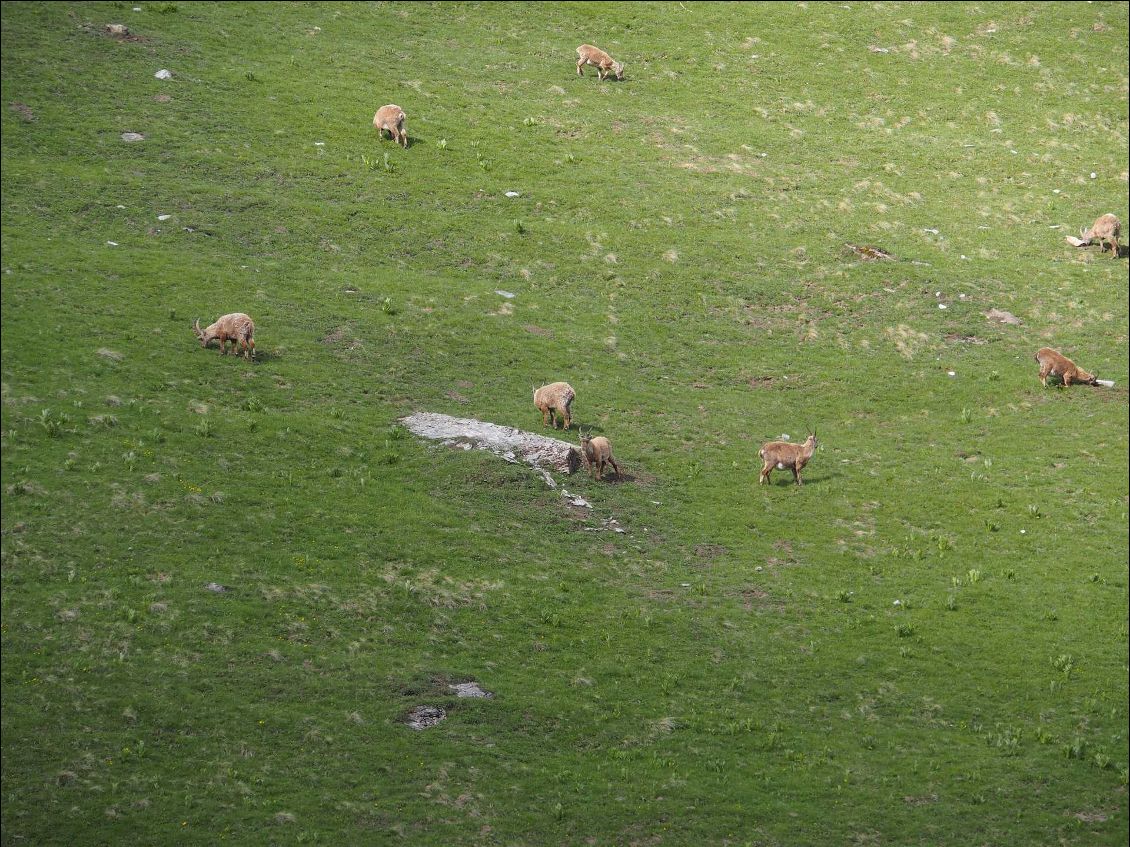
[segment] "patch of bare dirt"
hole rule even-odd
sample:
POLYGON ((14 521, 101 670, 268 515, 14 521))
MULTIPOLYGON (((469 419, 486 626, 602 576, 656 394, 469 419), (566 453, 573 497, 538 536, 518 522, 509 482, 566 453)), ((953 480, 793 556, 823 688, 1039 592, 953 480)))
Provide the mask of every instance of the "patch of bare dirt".
POLYGON ((347 332, 347 327, 342 326, 335 329, 326 335, 321 339, 321 343, 329 345, 340 343, 344 338, 347 332))
POLYGON ((700 558, 711 559, 724 555, 729 552, 727 548, 722 545, 706 543, 707 544, 699 544, 695 546, 694 551, 695 555, 700 558))
POLYGON ((953 333, 945 335, 945 340, 952 343, 964 343, 976 345, 981 345, 986 343, 985 339, 972 335, 951 334, 953 333))
POLYGON ((36 121, 37 117, 29 106, 18 101, 14 101, 9 104, 10 110, 16 113, 19 117, 21 121, 28 123, 36 121))
POLYGON ((999 323, 1011 325, 1019 325, 1023 322, 1010 312, 993 308, 983 314, 988 320, 999 323))
POLYGON ((527 325, 523 326, 523 329, 528 332, 535 335, 545 337, 553 337, 554 333, 550 330, 531 324, 527 325))

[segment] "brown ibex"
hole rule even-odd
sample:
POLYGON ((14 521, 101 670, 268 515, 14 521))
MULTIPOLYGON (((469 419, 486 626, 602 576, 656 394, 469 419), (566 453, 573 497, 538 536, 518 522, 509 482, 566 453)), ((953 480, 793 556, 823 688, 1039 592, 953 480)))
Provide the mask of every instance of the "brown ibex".
POLYGON ((602 436, 593 437, 584 431, 579 431, 582 459, 595 480, 603 478, 606 466, 610 465, 615 471, 617 480, 621 476, 618 466, 612 455, 611 445, 608 439, 602 436))
POLYGON ((760 473, 759 484, 771 482, 770 475, 773 469, 792 469, 796 485, 803 485, 799 472, 804 468, 813 455, 818 445, 814 429, 803 444, 794 444, 783 441, 771 441, 764 444, 758 452, 763 461, 763 466, 760 473))
POLYGON ((1091 243, 1097 240, 1100 246, 1100 254, 1108 243, 1111 248, 1113 257, 1117 259, 1119 255, 1119 238, 1121 230, 1121 221, 1113 214, 1108 213, 1101 216, 1095 221, 1091 228, 1080 232, 1080 237, 1084 242, 1091 243))
POLYGON ((408 148, 408 138, 404 124, 407 115, 402 108, 394 104, 388 104, 380 108, 376 113, 373 120, 373 126, 378 129, 378 136, 383 140, 383 132, 388 130, 393 140, 405 148, 408 148))
POLYGON ((255 354, 254 323, 248 315, 243 313, 230 313, 219 318, 205 329, 200 329, 199 318, 193 322, 193 331, 201 343, 201 347, 206 347, 214 340, 219 340, 221 354, 227 354, 226 342, 231 341, 235 350, 243 349, 246 358, 253 359, 255 354))
POLYGON ((584 44, 577 48, 576 52, 578 56, 577 67, 577 74, 584 77, 583 66, 587 64, 596 66, 598 71, 598 79, 603 81, 610 73, 615 75, 617 80, 623 80, 624 66, 602 50, 592 45, 584 44))
POLYGON ((1046 388, 1048 376, 1056 376, 1061 378, 1064 388, 1074 383, 1092 385, 1096 386, 1100 384, 1096 377, 1077 367, 1074 362, 1064 356, 1057 351, 1050 348, 1045 347, 1036 352, 1035 359, 1040 364, 1039 375, 1042 383, 1046 388))
POLYGON ((561 415, 565 430, 569 429, 571 425, 571 405, 575 397, 575 392, 569 384, 564 382, 555 382, 533 390, 533 401, 538 410, 542 412, 544 427, 552 424, 553 428, 557 429, 557 416, 561 415))

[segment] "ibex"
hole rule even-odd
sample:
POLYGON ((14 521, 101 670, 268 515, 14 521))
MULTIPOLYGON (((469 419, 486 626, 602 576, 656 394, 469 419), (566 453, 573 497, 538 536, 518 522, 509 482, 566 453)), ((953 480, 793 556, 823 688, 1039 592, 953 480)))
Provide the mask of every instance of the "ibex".
POLYGON ((408 143, 408 137, 404 125, 406 114, 402 108, 394 104, 388 104, 380 108, 376 113, 373 120, 374 127, 378 129, 378 135, 383 141, 383 132, 388 131, 394 141, 407 149, 408 143))
POLYGON ((214 340, 219 339, 221 353, 227 355, 227 342, 232 341, 234 351, 243 348, 246 358, 253 359, 255 354, 254 323, 248 315, 243 313, 231 313, 218 318, 214 323, 202 330, 197 318, 193 324, 193 331, 201 343, 201 347, 206 347, 214 340))
POLYGON ((587 64, 596 66, 598 70, 598 80, 605 80, 610 73, 615 74, 616 80, 623 80, 624 65, 616 61, 604 51, 592 45, 584 44, 576 49, 578 57, 577 66, 577 74, 584 77, 583 66, 587 64))
POLYGON ((613 457, 609 440, 602 436, 593 437, 584 431, 579 431, 582 459, 595 480, 602 478, 606 467, 610 464, 615 471, 618 480, 621 476, 618 466, 613 457))
POLYGON ((1098 241, 1101 253, 1109 243, 1114 258, 1119 258, 1119 246, 1118 241, 1121 230, 1121 223, 1115 215, 1107 213, 1097 218, 1091 228, 1080 231, 1080 238, 1065 235, 1065 240, 1074 247, 1087 247, 1098 241))
POLYGON ((552 425, 556 430, 558 414, 563 419, 564 429, 569 429, 571 425, 571 405, 575 397, 575 390, 566 382, 555 382, 533 390, 533 397, 534 403, 538 410, 542 412, 544 426, 552 425))
POLYGON ((763 461, 763 466, 760 473, 759 484, 771 482, 770 475, 773 469, 792 469, 796 485, 802 485, 800 472, 812 457, 818 445, 814 429, 803 444, 794 444, 783 441, 771 441, 764 444, 759 450, 759 454, 763 461))
POLYGON ((1079 368, 1070 360, 1055 350, 1046 347, 1040 349, 1036 354, 1035 359, 1040 364, 1039 375, 1042 383, 1046 388, 1048 375, 1061 377, 1063 386, 1067 387, 1074 383, 1096 385, 1100 384, 1096 377, 1079 368))
POLYGON ((1080 238, 1086 242, 1091 243, 1097 240, 1100 246, 1100 254, 1105 248, 1106 244, 1110 245, 1113 257, 1117 259, 1119 255, 1119 246, 1118 242, 1121 230, 1121 221, 1113 214, 1108 213, 1100 216, 1089 229, 1080 232, 1080 238))

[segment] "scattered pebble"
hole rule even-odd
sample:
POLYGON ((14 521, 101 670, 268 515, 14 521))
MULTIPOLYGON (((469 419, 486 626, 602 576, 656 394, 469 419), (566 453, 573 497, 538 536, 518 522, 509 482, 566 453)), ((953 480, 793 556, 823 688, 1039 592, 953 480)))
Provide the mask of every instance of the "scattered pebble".
POLYGON ((963 300, 966 299, 966 294, 962 293, 959 294, 959 299, 963 300))
POLYGON ((112 35, 124 37, 130 34, 128 27, 122 24, 106 24, 105 28, 108 33, 112 35))
POLYGON ((139 7, 133 7, 132 10, 134 12, 141 12, 143 8, 139 7))
POLYGON ((790 437, 788 433, 784 433, 779 436, 779 440, 785 441, 789 441, 790 437))
POLYGON ((962 260, 968 260, 968 257, 965 255, 961 255, 960 258, 962 260))
POLYGON ((1026 530, 1022 529, 1020 531, 1021 534, 1026 534, 1026 530))
POLYGON ((119 204, 115 207, 118 209, 119 209, 123 210, 126 209, 126 206, 119 204))
POLYGON ((444 709, 434 706, 429 706, 426 705, 417 707, 408 714, 406 722, 409 727, 415 730, 422 730, 436 725, 445 719, 447 715, 444 709))
POLYGON ((757 572, 759 573, 763 571, 763 567, 762 566, 759 566, 755 567, 755 572, 757 572))
POLYGON ((1054 189, 1052 192, 1052 193, 1057 195, 1061 193, 1062 192, 1058 189, 1054 189))
POLYGON ((173 216, 170 214, 164 214, 156 216, 158 221, 164 221, 169 219, 173 216))
POLYGON ((901 600, 897 599, 893 601, 893 605, 896 606, 901 606, 901 600))
POLYGON ((163 80, 167 80, 171 79, 173 75, 172 72, 166 69, 160 69, 154 75, 156 79, 163 80))
POLYGON ((116 242, 112 241, 107 241, 106 244, 108 246, 116 247, 120 245, 116 242))
POLYGON ((511 299, 517 296, 514 293, 502 290, 496 290, 495 293, 508 299, 511 299))
POLYGON ((1049 229, 1060 229, 1063 227, 1060 225, 1051 225, 1050 224, 1049 229))
POLYGON ((509 198, 516 198, 521 196, 519 192, 513 191, 505 191, 505 196, 509 198))
POLYGON ((923 232, 937 235, 938 233, 939 235, 939 230, 934 228, 924 228, 923 232))
POLYGON ((216 593, 226 593, 229 589, 229 588, 221 584, 214 582, 210 582, 203 587, 207 590, 216 593))
POLYGON ((121 134, 121 140, 128 142, 134 142, 144 140, 144 134, 133 132, 126 132, 121 134))
POLYGON ((457 697, 464 698, 491 698, 495 695, 491 692, 486 691, 479 687, 477 682, 470 682, 455 684, 450 684, 449 687, 456 693, 457 697))
POLYGON ((325 142, 314 142, 314 146, 318 146, 321 147, 325 146, 325 142))
POLYGON ((956 372, 951 370, 952 371, 947 371, 947 375, 951 377, 955 377, 956 376, 956 372))
POLYGON ((680 583, 680 586, 685 588, 691 586, 691 584, 689 583, 683 582, 685 583, 680 583))
POLYGON ((1092 179, 1096 179, 1097 178, 1097 174, 1095 172, 1091 172, 1090 174, 1090 178, 1092 179))

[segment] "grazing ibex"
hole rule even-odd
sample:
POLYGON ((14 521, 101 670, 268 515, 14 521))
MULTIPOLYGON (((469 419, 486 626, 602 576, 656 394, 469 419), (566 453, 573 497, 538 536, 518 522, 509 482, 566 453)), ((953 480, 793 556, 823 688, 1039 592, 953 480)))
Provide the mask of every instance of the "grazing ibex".
POLYGON ((759 454, 763 461, 763 466, 760 473, 759 484, 771 482, 770 475, 773 469, 792 469, 796 485, 802 485, 800 472, 812 457, 818 445, 815 429, 802 444, 794 444, 783 441, 771 441, 764 444, 759 450, 759 454))
POLYGON ((544 426, 552 424, 553 428, 557 429, 557 416, 561 415, 565 430, 569 429, 571 425, 571 405, 575 397, 575 390, 566 382, 555 382, 533 390, 533 397, 534 403, 538 410, 542 412, 544 426))
POLYGON ((221 353, 226 355, 228 351, 226 345, 229 340, 233 343, 233 350, 243 349, 246 358, 253 359, 255 354, 254 323, 248 315, 243 313, 231 313, 218 318, 214 323, 202 330, 197 318, 193 324, 193 331, 201 343, 201 347, 206 347, 214 340, 219 340, 221 353))
POLYGON ((1121 221, 1113 214, 1108 213, 1100 216, 1089 229, 1080 232, 1080 238, 1087 243, 1092 243, 1097 240, 1100 246, 1100 254, 1105 248, 1106 244, 1110 245, 1113 257, 1117 259, 1119 255, 1119 238, 1121 230, 1121 221))
POLYGON ((383 140, 383 132, 388 131, 394 141, 407 149, 408 143, 408 137, 404 125, 406 114, 402 108, 394 104, 388 104, 380 108, 376 113, 373 120, 374 127, 378 129, 378 136, 383 140))
POLYGON ((592 45, 584 44, 577 48, 576 52, 578 56, 577 67, 577 74, 584 77, 583 66, 587 64, 596 66, 598 70, 598 80, 605 80, 610 73, 615 75, 617 80, 623 80, 624 65, 614 59, 604 51, 592 45))
POLYGON ((1088 373, 1077 367, 1075 363, 1055 350, 1046 347, 1040 349, 1036 354, 1035 359, 1040 364, 1039 375, 1042 383, 1046 388, 1048 375, 1061 377, 1064 388, 1074 383, 1096 385, 1100 384, 1094 375, 1088 373))
POLYGON ((606 466, 611 465, 615 472, 618 480, 621 476, 618 466, 613 457, 609 440, 602 436, 593 437, 584 431, 579 431, 582 457, 594 479, 602 479, 606 466))

